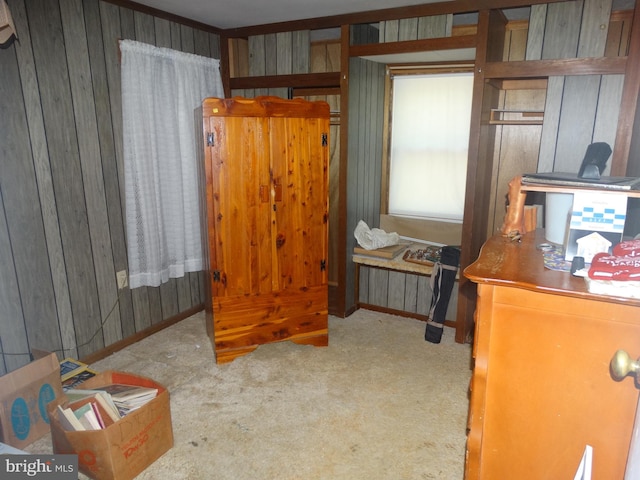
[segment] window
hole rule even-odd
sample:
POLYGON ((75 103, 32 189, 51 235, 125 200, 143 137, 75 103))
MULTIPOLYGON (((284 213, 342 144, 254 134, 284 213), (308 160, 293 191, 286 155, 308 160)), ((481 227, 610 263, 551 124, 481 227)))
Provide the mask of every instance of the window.
POLYGON ((473 72, 467 70, 450 73, 393 74, 391 88, 390 143, 388 165, 388 214, 455 222, 461 222, 463 216, 472 96, 473 72))

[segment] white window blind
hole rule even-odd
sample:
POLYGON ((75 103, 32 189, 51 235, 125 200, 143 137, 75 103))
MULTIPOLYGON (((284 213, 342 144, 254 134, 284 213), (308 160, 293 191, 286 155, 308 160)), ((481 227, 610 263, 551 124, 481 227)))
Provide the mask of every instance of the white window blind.
POLYGON ((389 214, 452 221, 461 221, 463 217, 473 81, 473 72, 415 75, 398 75, 393 78, 389 188, 389 214))

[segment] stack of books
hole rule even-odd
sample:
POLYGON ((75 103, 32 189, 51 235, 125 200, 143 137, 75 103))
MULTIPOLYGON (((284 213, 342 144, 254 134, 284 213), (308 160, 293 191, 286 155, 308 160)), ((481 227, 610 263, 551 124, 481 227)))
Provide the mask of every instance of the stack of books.
POLYGON ((60 370, 62 386, 64 391, 77 387, 79 384, 96 375, 98 373, 91 369, 88 364, 72 358, 66 358, 60 362, 60 370))
POLYGON ((70 431, 97 430, 105 428, 150 401, 157 396, 158 390, 154 388, 143 387, 134 385, 113 384, 91 390, 87 389, 70 389, 65 392, 68 399, 67 406, 57 406, 60 421, 64 429, 70 431))
POLYGON ((121 416, 123 416, 139 408, 156 397, 158 390, 154 388, 130 385, 118 384, 113 384, 98 388, 110 396, 117 408, 121 416))

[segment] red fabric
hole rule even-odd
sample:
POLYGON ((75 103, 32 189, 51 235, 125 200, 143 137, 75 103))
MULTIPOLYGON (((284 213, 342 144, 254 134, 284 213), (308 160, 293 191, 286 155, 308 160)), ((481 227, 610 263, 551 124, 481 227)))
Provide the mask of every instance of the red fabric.
POLYGON ((593 257, 588 274, 590 278, 600 280, 640 280, 640 256, 618 256, 605 253, 598 253, 593 257))
POLYGON ((618 256, 640 257, 640 239, 636 239, 628 241, 624 241, 614 246, 612 251, 613 255, 618 256))

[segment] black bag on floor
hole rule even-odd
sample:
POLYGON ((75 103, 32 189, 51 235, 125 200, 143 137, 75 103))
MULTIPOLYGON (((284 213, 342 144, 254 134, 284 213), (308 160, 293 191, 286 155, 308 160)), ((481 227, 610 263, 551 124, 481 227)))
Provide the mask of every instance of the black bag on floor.
POLYGON ((449 246, 444 246, 441 250, 441 256, 440 261, 435 263, 433 269, 430 281, 432 292, 431 304, 425 334, 425 340, 432 343, 440 343, 442 336, 444 323, 447 310, 459 265, 460 251, 459 247, 449 246))

